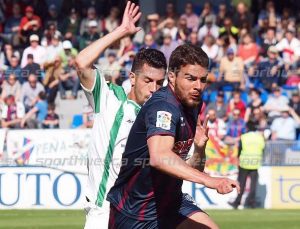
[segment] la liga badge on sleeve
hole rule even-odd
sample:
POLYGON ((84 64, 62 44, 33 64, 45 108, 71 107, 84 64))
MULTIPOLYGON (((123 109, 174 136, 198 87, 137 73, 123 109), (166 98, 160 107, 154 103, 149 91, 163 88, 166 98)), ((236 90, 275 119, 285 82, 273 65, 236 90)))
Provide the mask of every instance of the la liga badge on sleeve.
POLYGON ((168 112, 164 111, 157 111, 156 127, 158 127, 166 130, 170 130, 171 128, 171 120, 172 114, 168 112))

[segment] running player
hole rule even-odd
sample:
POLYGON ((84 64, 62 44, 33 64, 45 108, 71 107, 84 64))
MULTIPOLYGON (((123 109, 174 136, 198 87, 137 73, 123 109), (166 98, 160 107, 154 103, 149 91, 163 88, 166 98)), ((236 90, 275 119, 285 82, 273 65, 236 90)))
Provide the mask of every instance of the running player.
POLYGON ((76 59, 77 69, 81 84, 84 90, 88 100, 95 113, 93 126, 91 143, 88 154, 88 186, 85 229, 106 228, 108 224, 109 212, 109 202, 106 201, 106 195, 112 185, 113 185, 119 171, 119 166, 126 143, 129 131, 141 106, 157 89, 161 87, 165 78, 166 70, 167 66, 165 57, 160 51, 152 49, 144 49, 137 53, 135 57, 130 75, 131 89, 127 97, 122 88, 113 84, 107 84, 101 70, 93 68, 93 64, 106 49, 121 38, 135 33, 140 30, 134 26, 142 14, 139 11, 139 7, 132 3, 128 2, 123 17, 122 24, 114 31, 93 43, 79 53, 76 59))
MULTIPOLYGON (((209 60, 201 48, 191 45, 183 45, 176 48, 170 57, 168 78, 169 85, 158 90, 142 107, 130 132, 122 158, 130 163, 123 164, 115 184, 109 192, 107 197, 111 204, 109 227, 113 229, 142 228, 160 228, 164 229, 185 228, 219 228, 199 207, 198 208, 190 197, 182 193, 181 188, 183 180, 202 184, 209 188, 216 189, 220 194, 230 193, 235 186, 239 190, 238 182, 225 178, 214 178, 196 169, 199 163, 190 163, 185 161, 187 155, 195 136, 197 120, 202 103, 201 96, 206 84, 209 60)), ((198 145, 194 154, 203 156, 207 139, 207 133, 206 120, 197 136, 198 145)))

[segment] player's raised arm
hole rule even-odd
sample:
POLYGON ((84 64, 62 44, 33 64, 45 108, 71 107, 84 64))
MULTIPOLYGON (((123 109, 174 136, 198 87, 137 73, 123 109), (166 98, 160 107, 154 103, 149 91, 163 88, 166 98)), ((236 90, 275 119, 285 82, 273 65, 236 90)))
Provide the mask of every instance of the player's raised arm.
POLYGON ((203 172, 205 165, 206 159, 205 150, 206 144, 209 138, 208 135, 208 129, 207 125, 208 121, 208 115, 207 115, 204 120, 201 124, 200 116, 198 117, 196 131, 194 139, 194 150, 193 154, 186 162, 187 164, 201 172, 203 172))
POLYGON ((168 136, 155 135, 149 138, 147 142, 149 150, 150 160, 150 166, 161 171, 179 179, 185 180, 193 182, 204 185, 209 188, 215 189, 221 194, 230 193, 236 186, 238 193, 240 188, 238 182, 230 179, 224 178, 215 178, 210 176, 191 167, 176 154, 172 151, 174 144, 174 137, 168 136))
POLYGON ((80 52, 76 58, 76 62, 77 72, 81 83, 85 88, 89 89, 93 88, 95 76, 92 67, 94 63, 105 50, 107 48, 115 42, 123 37, 127 35, 131 35, 139 31, 141 28, 134 26, 141 16, 141 12, 139 10, 139 6, 135 5, 135 4, 128 1, 123 15, 123 19, 121 25, 112 32, 94 42, 80 52))

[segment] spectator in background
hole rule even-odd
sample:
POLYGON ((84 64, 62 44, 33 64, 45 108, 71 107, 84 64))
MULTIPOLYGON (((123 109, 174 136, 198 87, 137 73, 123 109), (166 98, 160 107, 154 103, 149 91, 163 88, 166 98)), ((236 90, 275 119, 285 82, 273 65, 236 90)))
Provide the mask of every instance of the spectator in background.
POLYGON ((224 92, 220 91, 219 91, 217 95, 216 101, 213 103, 209 103, 207 107, 206 108, 206 112, 207 114, 208 110, 215 110, 217 118, 222 119, 225 121, 227 120, 227 109, 226 105, 224 101, 224 92))
POLYGON ((276 13, 275 5, 273 1, 271 0, 270 0, 266 2, 266 5, 265 10, 261 10, 258 17, 258 23, 260 26, 263 22, 264 18, 266 18, 268 22, 268 26, 271 27, 276 27, 277 21, 278 20, 280 20, 279 16, 276 13))
POLYGON ((137 50, 137 49, 135 45, 133 43, 130 37, 131 36, 127 36, 122 39, 121 39, 120 43, 120 47, 118 52, 117 55, 118 58, 122 58, 126 53, 134 51, 135 53, 137 50))
POLYGON ((229 102, 227 110, 227 115, 229 116, 233 116, 233 112, 236 108, 237 109, 240 111, 239 116, 242 119, 244 119, 245 114, 246 110, 246 106, 244 102, 242 101, 241 96, 241 91, 239 90, 235 90, 232 94, 232 96, 233 98, 229 100, 229 102))
POLYGON ((181 18, 185 18, 187 22, 187 28, 191 30, 192 31, 197 31, 199 26, 199 19, 197 15, 194 12, 192 3, 187 3, 185 7, 185 12, 181 17, 181 18))
POLYGON ((20 31, 20 24, 22 16, 21 12, 21 8, 19 3, 14 3, 12 7, 12 16, 11 16, 6 20, 4 28, 4 32, 1 36, 6 42, 10 43, 14 46, 17 47, 19 46, 21 41, 20 40, 19 29, 20 31))
POLYGON ((228 144, 230 144, 238 146, 238 144, 240 140, 240 136, 246 132, 246 124, 244 120, 240 117, 240 113, 241 113, 239 109, 235 108, 232 112, 232 116, 228 122, 227 125, 227 133, 225 138, 225 142, 228 144))
POLYGON ((30 74, 34 74, 35 75, 39 78, 41 77, 41 68, 39 64, 35 62, 34 63, 34 58, 33 54, 27 54, 27 59, 25 67, 22 68, 22 72, 23 80, 27 80, 30 74))
POLYGON ((263 109, 258 108, 254 108, 252 114, 249 119, 250 122, 254 122, 256 124, 258 131, 262 132, 264 135, 265 139, 269 139, 271 134, 270 126, 268 125, 268 121, 265 114, 262 110, 263 109))
POLYGON ((243 28, 245 24, 249 24, 251 27, 253 24, 253 18, 254 18, 251 12, 249 12, 248 6, 243 2, 239 2, 236 7, 236 12, 234 16, 233 17, 233 24, 235 25, 240 29, 242 29, 243 28))
POLYGON ((60 31, 61 31, 61 27, 62 23, 61 24, 62 18, 60 16, 59 12, 56 5, 55 4, 51 4, 48 9, 48 14, 44 22, 44 27, 50 27, 48 26, 53 25, 60 31))
POLYGON ((217 118, 216 113, 217 112, 213 109, 209 109, 207 112, 208 117, 208 121, 207 126, 209 129, 208 134, 209 138, 213 139, 213 140, 218 142, 220 144, 224 144, 223 141, 224 138, 226 134, 226 123, 221 119, 217 118))
POLYGON ((238 47, 238 51, 237 55, 242 58, 243 61, 245 66, 248 67, 253 66, 257 60, 257 59, 259 55, 259 49, 258 45, 254 42, 253 43, 253 39, 249 33, 246 33, 242 38, 242 42, 238 47))
POLYGON ((268 57, 263 60, 259 63, 258 64, 257 69, 259 74, 255 77, 258 82, 259 82, 260 86, 263 85, 263 87, 269 91, 271 91, 272 85, 280 83, 281 71, 283 68, 283 64, 282 60, 278 57, 278 51, 276 47, 277 46, 270 46, 268 49, 268 57))
POLYGON ((15 56, 19 58, 20 60, 20 53, 14 49, 14 47, 10 44, 8 43, 4 45, 4 51, 2 52, 0 52, 0 61, 1 65, 5 67, 9 67, 10 66, 12 57, 15 56))
POLYGON ((47 116, 46 117, 42 123, 42 127, 46 129, 58 129, 59 127, 59 117, 55 112, 55 104, 53 103, 49 103, 48 106, 47 116))
POLYGON ((42 66, 45 60, 46 56, 46 52, 45 48, 39 45, 39 39, 38 35, 34 34, 32 34, 29 39, 30 41, 30 46, 25 49, 22 56, 21 64, 21 68, 24 68, 27 64, 28 59, 28 54, 32 54, 36 63, 37 63, 42 66))
POLYGON ((169 18, 170 18, 176 21, 178 20, 178 15, 176 11, 174 3, 170 2, 169 2, 166 4, 165 13, 163 16, 163 20, 169 18))
POLYGON ((300 116, 300 100, 299 91, 294 91, 292 94, 292 96, 289 102, 289 107, 290 107, 295 111, 298 116, 300 116))
POLYGON ((98 26, 96 21, 94 20, 90 21, 89 20, 88 26, 89 28, 87 32, 84 32, 80 39, 79 44, 79 49, 81 50, 83 49, 93 42, 99 39, 100 37, 100 36, 97 31, 97 26, 98 26))
POLYGON ((196 32, 191 32, 189 35, 188 43, 195 45, 199 47, 201 47, 202 44, 201 43, 198 39, 198 33, 196 32))
POLYGON ((57 93, 59 85, 60 79, 60 75, 64 72, 61 59, 59 56, 55 56, 57 57, 53 60, 55 61, 47 62, 46 62, 44 66, 46 71, 45 76, 43 80, 43 86, 44 84, 46 90, 47 102, 50 103, 54 103, 57 93))
POLYGON ((62 34, 66 40, 71 40, 73 43, 76 39, 76 36, 79 35, 80 23, 80 18, 75 8, 72 8, 68 17, 65 18, 62 22, 62 31, 61 29, 62 34))
POLYGON ((207 35, 204 40, 204 42, 201 48, 208 56, 211 62, 210 63, 210 68, 212 68, 216 66, 216 60, 218 53, 219 46, 216 44, 215 39, 212 35, 207 35))
POLYGON ((66 67, 68 63, 68 58, 72 56, 77 56, 78 52, 75 48, 74 49, 72 43, 68 40, 64 40, 62 46, 63 46, 63 50, 60 52, 60 56, 64 67, 66 67))
POLYGON ((26 112, 32 108, 35 104, 36 103, 36 99, 39 93, 43 91, 43 92, 45 91, 43 85, 37 80, 37 76, 33 74, 30 74, 28 78, 28 81, 26 82, 22 85, 21 94, 21 102, 23 102, 25 107, 26 112))
POLYGON ((244 133, 241 137, 238 154, 239 158, 239 169, 238 180, 240 184, 241 190, 236 199, 232 202, 227 202, 236 210, 240 204, 246 185, 247 177, 249 176, 251 181, 250 184, 250 191, 246 199, 245 203, 245 207, 256 208, 256 192, 258 177, 258 170, 262 163, 262 159, 265 146, 265 141, 263 135, 258 130, 257 132, 256 124, 252 122, 247 122, 247 133, 244 133))
POLYGON ((59 37, 60 39, 61 35, 61 32, 57 30, 57 28, 55 24, 49 24, 46 28, 45 32, 44 30, 44 35, 41 40, 41 43, 43 47, 49 47, 47 46, 51 45, 52 40, 54 36, 59 37))
POLYGON ((19 82, 22 83, 23 83, 23 79, 22 70, 19 64, 19 58, 16 56, 12 56, 10 61, 10 65, 5 72, 5 75, 8 76, 11 74, 14 74, 19 82))
POLYGON ((34 129, 38 128, 41 129, 43 125, 43 123, 47 115, 48 111, 48 105, 46 101, 46 95, 44 91, 40 91, 42 92, 39 92, 37 98, 35 99, 36 101, 35 105, 28 111, 22 119, 20 124, 21 128, 25 128, 25 124, 28 129, 34 129))
POLYGON ((146 34, 144 38, 144 43, 142 47, 140 48, 148 48, 155 49, 159 49, 159 48, 154 39, 152 35, 153 34, 146 34))
POLYGON ((296 140, 296 129, 299 128, 300 120, 298 116, 294 111, 295 110, 291 109, 287 106, 286 106, 282 108, 281 109, 281 115, 273 120, 271 127, 272 134, 271 139, 274 140, 296 140), (291 115, 292 117, 289 116, 291 115))
POLYGON ((135 55, 135 52, 133 51, 129 51, 131 52, 128 52, 124 55, 118 61, 119 63, 122 67, 122 81, 125 81, 122 83, 122 87, 124 82, 126 86, 123 88, 125 88, 125 92, 127 92, 126 89, 130 89, 131 87, 130 80, 128 79, 131 71, 131 69, 135 55))
POLYGON ((60 36, 57 34, 56 34, 51 38, 51 42, 50 45, 46 47, 46 51, 47 55, 46 58, 46 62, 51 62, 55 60, 55 59, 62 51, 63 50, 62 43, 60 40, 61 36, 60 36))
POLYGON ((8 95, 8 96, 4 98, 4 104, 2 104, 0 109, 3 112, 0 112, 1 116, 0 117, 1 117, 0 122, 1 120, 1 127, 4 128, 19 128, 20 126, 21 121, 22 117, 22 110, 24 110, 25 109, 19 106, 23 106, 22 102, 17 104, 15 100, 14 95, 8 95))
POLYGON ((212 23, 215 24, 216 22, 216 16, 213 11, 211 3, 207 1, 207 2, 204 3, 202 12, 201 13, 199 17, 199 27, 201 27, 206 23, 208 18, 209 18, 210 22, 212 19, 212 23))
POLYGON ((16 101, 20 101, 21 97, 21 85, 17 79, 16 75, 14 73, 10 73, 12 74, 9 74, 7 80, 4 81, 2 85, 2 90, 1 97, 0 101, 5 99, 7 96, 12 95, 14 96, 14 100, 16 101))
POLYGON ((218 27, 222 27, 224 25, 224 21, 226 17, 226 15, 227 17, 229 13, 227 9, 226 3, 220 3, 218 7, 218 13, 216 17, 216 24, 218 27))
POLYGON ((225 85, 229 85, 236 89, 240 88, 244 88, 245 83, 244 78, 244 65, 242 60, 240 57, 236 57, 232 48, 228 48, 226 52, 226 56, 223 57, 220 62, 219 76, 218 81, 219 81, 218 85, 219 89, 220 87, 224 87, 225 85))
POLYGON ((263 106, 263 103, 260 97, 261 94, 259 90, 255 88, 253 88, 252 90, 251 88, 249 95, 250 93, 250 98, 251 100, 246 109, 245 115, 244 118, 245 122, 248 122, 253 115, 253 113, 255 109, 259 109, 261 110, 263 106))
POLYGON ((176 40, 178 31, 178 29, 175 24, 175 21, 173 19, 169 18, 167 18, 158 25, 158 29, 161 30, 163 35, 168 34, 170 34, 172 38, 172 40, 176 40))
POLYGON ((118 77, 120 77, 120 73, 121 67, 119 63, 116 58, 116 54, 113 52, 109 52, 107 56, 107 62, 101 65, 105 76, 110 79, 109 81, 115 84, 121 85, 121 84, 123 80, 118 77))
POLYGON ((86 32, 88 32, 89 28, 89 22, 92 21, 96 21, 98 26, 97 28, 97 32, 100 34, 103 30, 103 28, 99 27, 103 24, 102 23, 100 19, 99 20, 97 16, 95 7, 92 6, 88 8, 87 13, 87 17, 83 18, 80 25, 80 35, 82 35, 86 32))
POLYGON ((110 10, 110 11, 109 15, 105 18, 104 22, 104 26, 103 30, 107 32, 105 33, 109 33, 111 32, 118 27, 119 23, 119 16, 120 12, 118 8, 116 7, 112 7, 110 10))
POLYGON ((214 24, 214 20, 212 16, 210 15, 205 18, 205 24, 201 27, 200 28, 198 34, 198 40, 201 42, 203 42, 203 40, 206 36, 210 35, 214 37, 216 40, 219 36, 219 27, 214 24))
POLYGON ((151 14, 147 16, 147 20, 146 24, 145 29, 146 34, 151 34, 153 37, 155 41, 158 45, 161 45, 162 43, 161 35, 162 37, 162 35, 159 29, 158 30, 159 15, 157 14, 151 14))
POLYGON ((22 17, 20 24, 20 33, 22 37, 23 42, 26 43, 27 43, 29 39, 28 38, 33 34, 39 34, 42 26, 42 23, 40 17, 34 14, 34 10, 32 6, 27 6, 25 10, 25 15, 26 16, 22 17))
POLYGON ((169 34, 165 34, 164 37, 163 41, 163 45, 160 48, 160 50, 165 56, 168 64, 172 51, 173 52, 179 44, 176 41, 172 40, 172 36, 169 34))
POLYGON ((61 99, 66 99, 66 90, 72 89, 72 95, 68 98, 71 99, 76 99, 77 97, 78 92, 80 84, 77 74, 75 66, 75 56, 70 56, 68 60, 68 64, 65 68, 64 66, 64 70, 62 74, 60 74, 59 81, 59 88, 61 99))
POLYGON ((285 33, 285 37, 280 41, 278 43, 276 46, 277 50, 282 53, 283 60, 286 66, 285 69, 288 69, 291 65, 295 64, 298 59, 300 54, 300 49, 299 51, 300 45, 300 41, 299 39, 295 37, 295 30, 293 29, 287 29, 289 30, 285 33))
POLYGON ((188 37, 191 31, 187 28, 187 22, 185 18, 180 18, 178 22, 178 29, 177 33, 176 38, 177 41, 182 44, 183 43, 185 43, 188 39, 188 37))
POLYGON ((275 46, 277 43, 275 31, 275 28, 271 27, 269 27, 266 32, 262 43, 261 46, 260 53, 263 57, 267 57, 267 53, 270 46, 275 46))
POLYGON ((239 36, 239 29, 233 25, 231 17, 227 16, 228 17, 225 17, 223 24, 223 28, 222 26, 219 30, 219 37, 227 36, 233 38, 237 43, 239 36))
POLYGON ((276 117, 281 116, 281 111, 285 110, 288 105, 288 101, 289 102, 287 97, 281 94, 281 90, 279 86, 278 88, 277 86, 272 89, 272 93, 273 94, 269 95, 268 99, 265 104, 263 108, 264 111, 267 112, 269 121, 272 122, 276 117))

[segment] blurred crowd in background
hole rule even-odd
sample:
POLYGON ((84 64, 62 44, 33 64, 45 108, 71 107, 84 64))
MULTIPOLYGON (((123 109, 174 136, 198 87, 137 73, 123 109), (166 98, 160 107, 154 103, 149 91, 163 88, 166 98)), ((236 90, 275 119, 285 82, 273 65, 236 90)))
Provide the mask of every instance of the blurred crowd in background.
MULTIPOLYGON (((142 48, 153 48, 161 50, 168 60, 175 47, 187 42, 202 47, 210 59, 210 69, 206 91, 203 95, 203 114, 209 114, 209 134, 218 140, 220 144, 237 144, 242 134, 246 132, 246 123, 250 121, 255 122, 259 130, 263 132, 266 139, 279 140, 295 140, 299 138, 300 110, 299 88, 300 84, 300 19, 293 12, 293 6, 278 8, 276 1, 264 1, 263 7, 256 12, 250 10, 251 1, 233 1, 229 4, 222 3, 214 6, 208 1, 197 4, 187 3, 181 13, 177 13, 176 5, 171 2, 166 3, 163 15, 157 13, 146 15, 138 24, 144 29, 132 37, 125 37, 114 45, 101 56, 95 65, 102 70, 107 82, 120 85, 128 92, 130 85, 128 78, 134 56, 142 48)), ((76 55, 89 44, 115 29, 120 24, 123 4, 104 8, 95 1, 64 1, 59 7, 54 4, 47 5, 44 1, 1 1, 0 2, 0 35, 1 47, 0 58, 1 128, 59 128, 59 117, 55 105, 57 100, 76 100, 81 89, 75 66, 76 55)), ((87 107, 84 112, 83 128, 92 128, 92 109, 87 107)))

